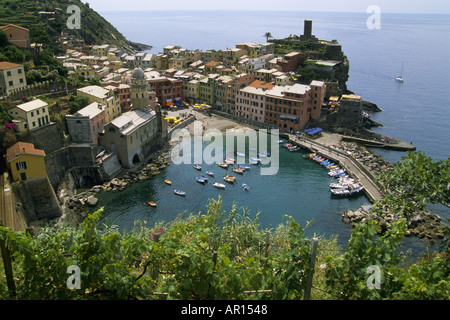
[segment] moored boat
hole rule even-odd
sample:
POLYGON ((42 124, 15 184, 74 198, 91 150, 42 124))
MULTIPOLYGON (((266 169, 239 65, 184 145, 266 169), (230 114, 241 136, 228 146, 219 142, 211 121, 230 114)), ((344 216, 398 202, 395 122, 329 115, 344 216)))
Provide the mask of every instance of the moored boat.
POLYGON ((206 171, 206 174, 210 176, 214 176, 214 173, 210 171, 206 171))
POLYGON ((242 188, 247 191, 249 190, 249 186, 245 183, 242 183, 242 188))
POLYGON ((245 169, 239 168, 233 168, 232 171, 239 174, 243 174, 245 171, 245 169))
POLYGON ((153 207, 156 207, 157 205, 155 202, 149 201, 148 204, 153 207))
POLYGON ((175 194, 181 196, 185 196, 186 194, 184 191, 178 190, 175 189, 174 192, 175 194))
POLYGON ((173 183, 169 180, 165 180, 165 183, 169 185, 170 185, 173 183))
POLYGON ((199 177, 196 177, 196 181, 202 184, 204 184, 206 182, 203 178, 199 177))
POLYGON ((213 186, 220 189, 225 189, 226 187, 225 185, 221 183, 216 182, 212 184, 214 185, 213 186))
POLYGON ((228 164, 224 163, 218 163, 218 167, 219 166, 226 169, 228 168, 228 164))
POLYGON ((197 165, 192 166, 195 167, 193 168, 200 171, 202 169, 201 166, 197 165))

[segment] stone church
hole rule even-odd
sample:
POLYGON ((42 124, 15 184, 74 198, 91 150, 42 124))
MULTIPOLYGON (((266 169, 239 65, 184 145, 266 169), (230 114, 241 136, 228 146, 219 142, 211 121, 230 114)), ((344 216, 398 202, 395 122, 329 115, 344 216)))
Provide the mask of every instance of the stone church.
POLYGON ((160 107, 157 103, 154 107, 151 104, 149 87, 144 72, 141 68, 137 68, 132 71, 131 86, 131 93, 132 101, 131 110, 114 119, 109 123, 104 126, 103 132, 99 134, 99 145, 103 147, 109 153, 116 154, 119 162, 122 167, 128 169, 132 168, 138 165, 163 145, 167 138, 167 123, 163 118, 160 107))

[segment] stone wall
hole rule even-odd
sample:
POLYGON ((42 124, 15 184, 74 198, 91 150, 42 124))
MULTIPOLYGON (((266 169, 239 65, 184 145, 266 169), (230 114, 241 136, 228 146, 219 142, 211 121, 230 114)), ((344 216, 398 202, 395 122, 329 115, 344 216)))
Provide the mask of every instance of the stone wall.
POLYGON ((17 200, 16 202, 24 217, 27 224, 28 225, 32 224, 37 221, 49 219, 54 219, 59 217, 62 215, 62 211, 54 191, 48 178, 44 177, 45 178, 40 178, 23 181, 19 184, 14 184, 14 189, 17 200))

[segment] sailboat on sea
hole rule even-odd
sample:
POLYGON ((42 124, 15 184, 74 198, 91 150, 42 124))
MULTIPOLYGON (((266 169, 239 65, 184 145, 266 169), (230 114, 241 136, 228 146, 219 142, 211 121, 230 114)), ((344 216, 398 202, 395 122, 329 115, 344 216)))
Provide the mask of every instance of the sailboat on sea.
POLYGON ((399 82, 403 83, 404 81, 402 76, 403 72, 403 68, 404 64, 402 62, 402 67, 401 72, 399 76, 394 79, 398 82, 399 82))

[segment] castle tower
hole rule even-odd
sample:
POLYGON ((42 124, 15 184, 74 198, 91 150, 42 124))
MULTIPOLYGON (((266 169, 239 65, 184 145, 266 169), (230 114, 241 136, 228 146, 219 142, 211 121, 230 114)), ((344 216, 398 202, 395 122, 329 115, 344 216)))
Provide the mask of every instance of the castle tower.
POLYGON ((133 70, 131 78, 131 95, 132 101, 131 110, 145 109, 149 109, 149 86, 146 79, 144 72, 141 68, 137 68, 133 70))
POLYGON ((304 23, 304 37, 309 38, 311 38, 312 34, 312 20, 305 20, 304 23))

